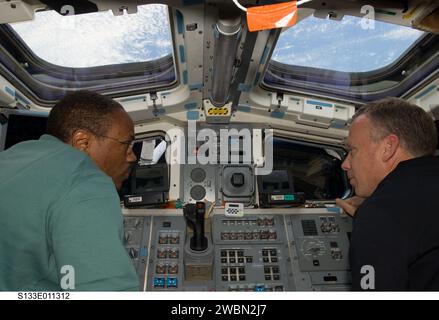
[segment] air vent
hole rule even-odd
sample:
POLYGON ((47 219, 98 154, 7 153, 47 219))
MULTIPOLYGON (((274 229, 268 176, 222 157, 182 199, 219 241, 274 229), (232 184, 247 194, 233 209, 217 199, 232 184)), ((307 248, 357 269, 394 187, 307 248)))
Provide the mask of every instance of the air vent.
POLYGON ((317 236, 318 234, 316 224, 314 220, 301 220, 303 231, 304 236, 317 236))

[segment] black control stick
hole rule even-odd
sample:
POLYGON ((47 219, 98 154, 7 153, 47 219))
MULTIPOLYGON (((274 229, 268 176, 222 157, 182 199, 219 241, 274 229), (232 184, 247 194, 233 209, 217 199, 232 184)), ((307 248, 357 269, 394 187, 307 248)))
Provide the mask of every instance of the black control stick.
POLYGON ((187 204, 183 207, 183 211, 186 221, 189 226, 193 231, 193 236, 190 240, 190 249, 197 251, 203 251, 207 249, 208 243, 207 239, 204 234, 204 224, 205 206, 205 202, 198 202, 195 204, 187 204))

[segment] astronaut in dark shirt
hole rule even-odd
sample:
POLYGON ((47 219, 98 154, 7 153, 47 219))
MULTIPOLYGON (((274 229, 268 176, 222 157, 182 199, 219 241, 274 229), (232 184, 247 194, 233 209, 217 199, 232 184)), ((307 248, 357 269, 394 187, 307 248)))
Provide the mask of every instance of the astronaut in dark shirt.
POLYGON ((336 203, 354 218, 350 252, 350 260, 353 290, 439 290, 439 232, 437 228, 439 224, 439 159, 433 156, 437 147, 437 133, 433 119, 421 108, 396 98, 388 98, 365 105, 354 115, 347 142, 348 154, 342 165, 355 192, 355 196, 345 200, 337 199, 336 203))

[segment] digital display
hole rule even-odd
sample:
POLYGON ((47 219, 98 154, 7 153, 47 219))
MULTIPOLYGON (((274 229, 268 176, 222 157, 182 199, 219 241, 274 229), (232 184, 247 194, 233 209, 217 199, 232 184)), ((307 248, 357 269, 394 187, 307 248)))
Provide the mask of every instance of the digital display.
POLYGON ((141 194, 153 192, 167 192, 169 188, 168 175, 168 168, 166 163, 158 163, 160 164, 148 165, 137 165, 134 169, 131 178, 131 190, 130 194, 141 194))
POLYGON ((162 171, 160 169, 152 168, 148 168, 144 169, 141 169, 136 171, 136 190, 151 190, 155 188, 160 188, 164 183, 164 179, 162 171))
POLYGON ((290 177, 286 169, 282 169, 280 170, 274 170, 268 175, 260 177, 261 181, 260 188, 260 192, 265 193, 291 193, 292 183, 290 180, 290 177))

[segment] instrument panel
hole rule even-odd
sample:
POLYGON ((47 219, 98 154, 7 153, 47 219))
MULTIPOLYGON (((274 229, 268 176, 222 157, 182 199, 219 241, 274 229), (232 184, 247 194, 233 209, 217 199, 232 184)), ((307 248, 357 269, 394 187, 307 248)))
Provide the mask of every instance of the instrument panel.
POLYGON ((145 291, 323 291, 350 290, 351 282, 348 259, 349 241, 352 225, 349 217, 330 213, 323 208, 321 213, 303 214, 247 214, 243 217, 233 218, 220 214, 215 214, 205 221, 205 234, 208 240, 208 248, 201 252, 194 251, 189 246, 192 230, 187 227, 183 216, 167 216, 163 215, 145 216, 125 216, 124 221, 126 249, 134 264, 145 291))

